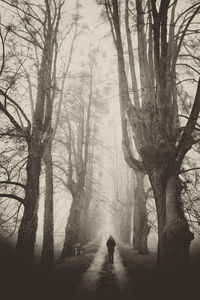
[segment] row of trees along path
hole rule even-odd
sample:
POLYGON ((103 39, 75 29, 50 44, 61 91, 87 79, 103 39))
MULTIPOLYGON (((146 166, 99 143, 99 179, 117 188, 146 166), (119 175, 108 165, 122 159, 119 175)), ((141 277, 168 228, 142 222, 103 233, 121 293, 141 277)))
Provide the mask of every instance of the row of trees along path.
POLYGON ((194 29, 192 25, 200 10, 200 4, 196 2, 184 10, 180 15, 176 15, 177 1, 160 1, 158 4, 156 0, 146 1, 135 0, 137 32, 132 42, 131 30, 134 20, 131 14, 133 8, 131 3, 127 0, 121 6, 117 0, 97 1, 105 7, 105 11, 108 19, 117 53, 121 117, 123 137, 122 144, 126 161, 134 170, 148 174, 153 189, 156 206, 158 222, 158 262, 162 265, 180 266, 187 265, 189 261, 189 251, 190 243, 193 237, 184 214, 181 202, 181 192, 179 175, 185 155, 198 140, 193 137, 200 109, 200 83, 198 79, 196 93, 193 97, 193 103, 185 126, 180 128, 179 121, 179 110, 177 80, 177 70, 180 56, 184 55, 184 44, 189 28, 194 29), (129 125, 131 127, 134 143, 140 158, 140 161, 132 155, 128 130, 129 125), (137 47, 138 65, 140 76, 137 76, 134 49, 135 43, 137 47), (127 40, 128 60, 125 59, 125 51, 124 36, 127 40), (127 75, 126 64, 130 66, 130 86, 127 75))
MULTIPOLYGON (((190 96, 191 104, 184 124, 180 110, 181 91, 178 87, 179 83, 183 89, 188 87, 183 85, 186 80, 178 71, 185 63, 181 63, 181 59, 188 56, 194 64, 198 58, 190 53, 194 47, 189 44, 189 31, 196 33, 194 25, 199 14, 200 6, 197 0, 185 9, 177 1, 163 0, 134 1, 98 0, 104 11, 104 15, 110 26, 110 30, 117 53, 120 109, 122 133, 122 145, 125 161, 135 171, 137 182, 135 197, 134 223, 137 219, 134 240, 135 246, 140 253, 147 253, 147 237, 149 230, 147 222, 144 187, 144 177, 147 173, 154 194, 158 223, 158 244, 157 261, 163 266, 183 266, 189 264, 189 247, 193 237, 184 213, 181 196, 182 188, 180 175, 186 154, 199 140, 196 130, 200 106, 200 81, 194 72, 192 81, 197 83, 196 92, 190 96), (136 32, 131 31, 136 24, 136 32)), ((65 147, 68 159, 67 169, 61 168, 66 177, 65 184, 72 196, 72 204, 67 221, 62 258, 73 253, 73 245, 80 241, 85 243, 86 223, 91 194, 86 194, 86 184, 91 185, 87 179, 89 148, 93 152, 91 142, 92 126, 94 122, 93 91, 93 70, 95 63, 95 52, 90 56, 88 81, 79 81, 81 91, 86 85, 89 91, 86 103, 81 103, 83 94, 75 95, 79 103, 79 113, 75 120, 70 120, 69 107, 63 102, 65 81, 67 77, 77 32, 79 16, 79 2, 77 1, 75 16, 69 27, 69 32, 73 33, 68 59, 64 68, 60 87, 58 88, 57 72, 59 51, 63 41, 58 43, 62 11, 65 1, 52 2, 45 0, 42 6, 22 1, 20 6, 18 1, 1 1, 8 7, 17 11, 13 20, 17 25, 0 24, 5 30, 5 36, 1 33, 1 40, 3 52, 0 73, 5 86, 0 88, 2 98, 0 109, 13 127, 0 135, 5 136, 22 138, 27 147, 26 184, 8 180, 0 183, 13 184, 24 189, 24 197, 8 194, 0 194, 1 197, 13 198, 25 207, 18 232, 17 249, 18 257, 32 263, 34 259, 34 250, 38 220, 40 174, 43 161, 45 166, 45 203, 42 262, 47 265, 52 263, 54 258, 53 183, 53 169, 52 152, 54 139, 65 147), (15 86, 12 82, 7 82, 3 76, 5 71, 9 71, 9 66, 6 66, 6 38, 10 33, 22 41, 22 48, 27 50, 27 66, 34 62, 36 95, 33 92, 29 74, 22 59, 14 49, 12 54, 24 70, 29 89, 31 108, 31 116, 25 113, 24 107, 7 92, 15 86), (61 128, 66 134, 66 143, 62 141, 61 128), (56 107, 55 124, 52 126, 53 113, 56 107), (65 109, 63 116, 61 106, 65 109), (73 126, 76 121, 76 132, 73 126), (14 107, 15 113, 9 108, 14 107), (60 129, 60 135, 55 133, 60 129), (60 115, 62 119, 59 123, 60 115)), ((198 44, 198 39, 193 38, 193 45, 198 44)))
POLYGON ((0 137, 13 139, 18 138, 18 142, 24 145, 24 152, 27 152, 26 171, 26 183, 20 183, 21 177, 17 175, 18 180, 13 182, 8 175, 7 181, 1 181, 2 184, 19 186, 24 189, 24 197, 15 194, 1 193, 0 197, 12 198, 25 206, 19 228, 16 249, 18 258, 30 263, 34 262, 34 250, 38 225, 38 213, 41 188, 40 184, 43 165, 45 174, 43 239, 42 254, 42 264, 47 266, 52 264, 54 260, 54 205, 53 200, 55 178, 60 182, 70 191, 72 198, 71 208, 66 222, 65 239, 61 258, 74 254, 74 244, 86 242, 86 235, 88 219, 88 210, 92 195, 92 180, 94 152, 94 133, 97 127, 97 121, 95 124, 95 101, 98 101, 98 94, 94 87, 93 78, 93 71, 96 64, 96 50, 90 49, 89 57, 84 70, 74 81, 68 80, 68 91, 66 85, 74 49, 74 45, 78 36, 85 30, 79 25, 79 1, 75 1, 75 7, 66 25, 62 16, 66 1, 53 2, 45 0, 42 6, 27 2, 20 3, 16 2, 3 1, 5 7, 15 11, 11 26, 6 23, 1 23, 1 39, 3 51, 1 70, 1 79, 4 86, 0 89, 1 97, 0 108, 4 115, 9 121, 8 131, 4 127, 0 137), (16 94, 20 94, 20 82, 25 80, 29 94, 28 103, 16 98, 16 94), (9 54, 19 66, 14 75, 16 83, 12 85, 12 75, 6 82, 6 72, 12 72, 9 54), (52 153, 61 149, 65 155, 53 162, 52 153), (69 35, 68 49, 63 59, 63 47, 69 35), (61 25, 67 28, 64 37, 61 34, 61 25), (19 41, 23 51, 19 52, 18 45, 19 41), (22 67, 24 75, 18 74, 22 67), (14 40, 7 39, 10 34, 14 40), (34 66, 30 73, 30 65, 34 66), (12 50, 11 43, 15 45, 12 50), (20 25, 16 27, 17 21, 20 25), (63 165, 62 158, 66 164, 63 165), (31 108, 31 113, 27 108, 31 108))
MULTIPOLYGON (((34 249, 38 224, 39 190, 39 185, 42 162, 43 159, 45 166, 45 202, 42 262, 47 265, 52 263, 54 258, 54 253, 53 244, 54 240, 53 201, 53 180, 52 143, 57 130, 63 95, 65 82, 71 61, 74 42, 77 35, 78 7, 78 1, 74 19, 68 28, 67 34, 72 33, 71 43, 68 57, 64 65, 61 85, 58 98, 57 74, 58 54, 63 41, 58 42, 59 27, 61 20, 61 14, 65 1, 59 1, 53 4, 46 0, 44 0, 44 6, 36 5, 32 3, 23 3, 3 1, 6 6, 16 11, 15 17, 12 25, 1 24, 2 28, 5 28, 5 37, 1 30, 1 39, 3 51, 1 74, 9 69, 9 64, 7 67, 6 46, 6 38, 9 34, 20 39, 23 50, 28 53, 26 57, 20 56, 14 47, 12 55, 17 59, 19 64, 24 70, 26 80, 28 85, 31 107, 31 113, 32 121, 28 117, 19 100, 15 100, 7 94, 12 87, 12 82, 7 83, 11 85, 0 89, 1 95, 5 99, 0 104, 0 109, 9 120, 13 127, 1 135, 4 136, 23 138, 27 144, 26 184, 17 183, 12 183, 9 178, 5 183, 18 185, 24 188, 24 198, 10 194, 1 194, 1 197, 8 197, 13 198, 23 204, 24 210, 18 233, 17 245, 16 248, 18 257, 30 263, 34 261, 34 249), (35 77, 37 81, 33 82, 27 67, 30 63, 35 67, 35 77), (54 127, 52 127, 52 121, 53 109, 57 107, 54 127), (13 105, 17 112, 17 118, 9 108, 13 105), (36 97, 33 90, 33 86, 36 86, 36 97), (19 20, 19 25, 17 29, 15 25, 19 20)), ((6 80, 3 79, 6 86, 6 80)))

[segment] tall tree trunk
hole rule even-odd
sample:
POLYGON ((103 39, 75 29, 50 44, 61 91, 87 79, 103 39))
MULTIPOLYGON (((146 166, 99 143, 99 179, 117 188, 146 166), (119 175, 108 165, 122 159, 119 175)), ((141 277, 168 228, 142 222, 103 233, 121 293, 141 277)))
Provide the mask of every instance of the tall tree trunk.
POLYGON ((84 239, 83 243, 86 243, 90 241, 89 225, 89 221, 88 223, 89 217, 89 207, 85 212, 84 227, 84 239))
POLYGON ((132 206, 130 202, 129 202, 126 208, 125 217, 126 215, 125 224, 124 240, 126 243, 130 243, 131 237, 131 222, 132 210, 132 206))
MULTIPOLYGON (((79 227, 78 232, 78 241, 82 244, 86 243, 86 209, 83 207, 81 207, 80 212, 80 217, 78 227, 79 227)), ((83 202, 83 199, 82 200, 83 202)))
POLYGON ((26 170, 27 174, 27 182, 25 190, 25 204, 23 217, 20 226, 18 233, 18 238, 16 247, 17 257, 22 260, 28 263, 33 263, 34 259, 34 249, 36 237, 36 233, 38 224, 38 219, 37 212, 38 214, 39 194, 39 181, 41 168, 42 150, 42 146, 36 135, 36 138, 33 134, 28 141, 28 158, 26 170))
MULTIPOLYGON (((132 222, 133 203, 133 197, 132 192, 133 190, 132 177, 130 181, 129 178, 128 172, 127 171, 126 186, 126 193, 125 198, 126 196, 126 202, 124 208, 124 212, 120 226, 121 230, 121 234, 122 240, 126 243, 130 243, 131 241, 132 222)), ((132 176, 132 171, 131 174, 132 176)))
MULTIPOLYGON (((84 219, 84 239, 85 239, 84 241, 85 243, 90 241, 91 239, 90 232, 91 232, 90 228, 89 215, 89 207, 91 202, 92 196, 92 184, 91 186, 91 190, 87 191, 86 189, 85 202, 86 200, 85 207, 84 214, 85 212, 84 219)), ((91 177, 90 180, 91 181, 92 181, 91 177)))
POLYGON ((61 254, 61 258, 68 256, 74 255, 74 244, 75 244, 81 241, 79 239, 81 234, 80 225, 81 221, 80 220, 82 207, 81 209, 81 204, 83 193, 85 193, 83 189, 80 189, 80 190, 73 194, 73 198, 70 211, 69 214, 65 230, 65 239, 63 249, 61 254))
POLYGON ((146 206, 146 199, 144 189, 144 174, 140 172, 135 172, 136 176, 137 185, 135 190, 134 203, 133 225, 133 249, 137 250, 140 254, 147 254, 148 252, 147 240, 149 231, 149 227, 147 223, 146 206))
POLYGON ((85 189, 86 188, 82 189, 80 196, 81 197, 80 202, 80 215, 78 227, 78 241, 82 244, 86 243, 87 238, 86 234, 87 224, 87 214, 89 206, 90 201, 91 199, 87 197, 87 195, 85 189))
POLYGON ((157 260, 161 266, 169 268, 183 268, 189 265, 189 252, 190 244, 193 238, 193 234, 194 233, 190 232, 188 223, 184 215, 183 206, 181 202, 181 188, 179 179, 177 174, 169 174, 166 170, 163 174, 160 170, 155 170, 150 174, 150 178, 154 192, 154 196, 156 201, 156 205, 158 220, 158 236, 159 234, 158 245, 157 260))
POLYGON ((45 146, 43 157, 45 165, 45 198, 44 215, 43 236, 42 262, 43 265, 47 266, 52 264, 54 260, 54 219, 53 212, 54 214, 53 205, 53 166, 51 150, 52 148, 51 136, 49 136, 48 140, 45 146))

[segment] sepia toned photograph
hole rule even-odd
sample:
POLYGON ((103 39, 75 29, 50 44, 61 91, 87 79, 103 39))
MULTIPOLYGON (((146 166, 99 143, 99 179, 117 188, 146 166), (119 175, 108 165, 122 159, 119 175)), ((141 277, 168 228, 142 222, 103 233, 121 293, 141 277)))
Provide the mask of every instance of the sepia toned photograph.
POLYGON ((200 261, 200 12, 200 1, 195 0, 0 0, 0 300, 190 300, 199 299, 200 261))

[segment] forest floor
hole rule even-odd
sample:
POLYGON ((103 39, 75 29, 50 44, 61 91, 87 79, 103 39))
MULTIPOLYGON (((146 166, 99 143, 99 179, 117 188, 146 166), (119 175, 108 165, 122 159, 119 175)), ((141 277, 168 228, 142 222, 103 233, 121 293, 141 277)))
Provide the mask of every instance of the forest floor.
MULTIPOLYGON (((94 243, 90 243, 85 246, 85 252, 83 255, 70 257, 61 261, 57 260, 53 267, 45 271, 38 267, 36 269, 32 275, 23 268, 18 267, 13 270, 6 267, 3 277, 3 285, 1 285, 0 300, 3 291, 3 300, 12 299, 41 300, 118 300, 186 300, 199 299, 200 292, 199 291, 200 266, 198 256, 192 253, 192 268, 184 273, 169 273, 162 274, 156 264, 156 256, 154 251, 147 255, 139 255, 132 249, 131 245, 127 245, 117 244, 113 264, 109 264, 105 240, 102 244, 94 243), (195 297, 197 291, 199 295, 195 297)), ((196 254, 200 253, 198 248, 196 254)))

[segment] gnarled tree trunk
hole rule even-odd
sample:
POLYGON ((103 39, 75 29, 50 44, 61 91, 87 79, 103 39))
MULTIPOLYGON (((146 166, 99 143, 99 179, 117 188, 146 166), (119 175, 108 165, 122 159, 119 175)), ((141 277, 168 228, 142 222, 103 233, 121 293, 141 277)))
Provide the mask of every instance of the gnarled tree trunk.
POLYGON ((189 252, 190 244, 193 238, 193 234, 194 233, 190 232, 188 223, 184 215, 183 206, 180 195, 181 191, 180 182, 177 174, 169 174, 166 176, 166 171, 163 173, 158 170, 154 170, 150 176, 155 198, 157 211, 158 221, 158 236, 159 234, 158 245, 157 260, 161 266, 169 268, 183 268, 189 265, 189 252))
POLYGON ((133 225, 133 249, 138 251, 138 253, 143 254, 147 254, 148 252, 147 240, 149 232, 149 227, 147 223, 146 206, 146 200, 144 188, 144 174, 140 172, 135 172, 136 176, 136 186, 134 198, 134 204, 133 225))
POLYGON ((74 255, 74 245, 79 242, 81 242, 80 240, 84 229, 82 228, 81 227, 83 220, 81 215, 82 211, 82 201, 84 201, 85 190, 82 188, 79 190, 75 192, 77 193, 73 193, 73 197, 71 207, 68 218, 65 230, 65 239, 63 249, 61 254, 61 258, 68 256, 74 255))
POLYGON ((28 141, 28 158, 26 170, 27 172, 27 183, 25 189, 25 204, 23 218, 22 218, 18 234, 18 238, 16 247, 17 257, 22 260, 28 263, 33 263, 34 259, 34 248, 35 244, 37 227, 38 223, 38 216, 37 218, 39 199, 39 181, 41 168, 42 150, 42 146, 36 135, 36 138, 33 134, 28 141))

